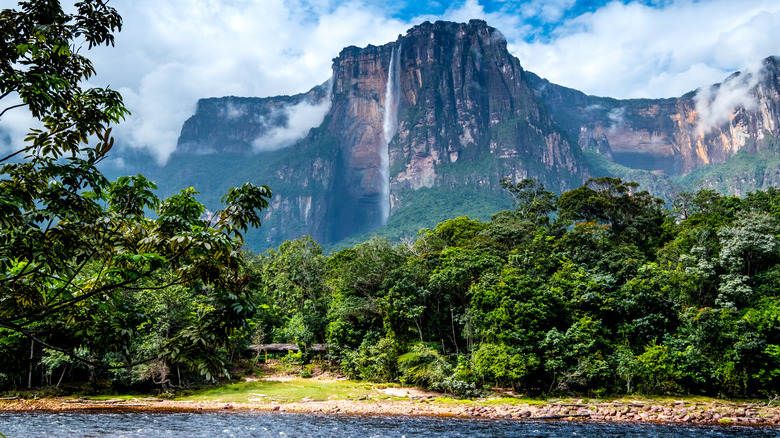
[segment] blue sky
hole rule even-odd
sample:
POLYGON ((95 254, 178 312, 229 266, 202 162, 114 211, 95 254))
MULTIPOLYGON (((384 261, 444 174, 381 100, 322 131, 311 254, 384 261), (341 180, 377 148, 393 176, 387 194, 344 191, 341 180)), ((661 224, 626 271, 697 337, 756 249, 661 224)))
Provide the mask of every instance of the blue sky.
MULTIPOLYGON (((780 3, 776 0, 677 0, 640 1, 524 0, 393 1, 377 0, 111 0, 125 20, 115 48, 90 51, 98 73, 91 82, 120 90, 133 115, 113 132, 123 144, 151 150, 163 162, 174 149, 183 122, 193 114, 198 98, 229 95, 264 96, 302 92, 329 79, 332 60, 344 46, 388 43, 421 21, 483 19, 506 36, 509 50, 520 59, 522 67, 556 83, 594 94, 621 98, 677 96, 722 80, 736 70, 754 69, 767 56, 780 54, 780 3)), ((0 128, 21 139, 30 122, 23 113, 8 114, 0 122, 0 128)), ((14 0, 0 0, 0 7, 14 6, 14 0)))
MULTIPOLYGON (((568 19, 596 10, 609 2, 603 0, 593 1, 549 1, 543 2, 530 0, 522 1, 502 1, 486 0, 478 2, 486 13, 496 13, 525 16, 524 24, 531 26, 533 31, 526 39, 530 40, 547 37, 555 27, 568 19)), ((388 6, 386 1, 371 1, 371 4, 386 10, 389 15, 405 21, 411 21, 420 16, 442 16, 450 9, 461 7, 466 1, 450 2, 428 1, 400 1, 388 6)), ((663 2, 636 2, 649 5, 662 3, 663 2)))

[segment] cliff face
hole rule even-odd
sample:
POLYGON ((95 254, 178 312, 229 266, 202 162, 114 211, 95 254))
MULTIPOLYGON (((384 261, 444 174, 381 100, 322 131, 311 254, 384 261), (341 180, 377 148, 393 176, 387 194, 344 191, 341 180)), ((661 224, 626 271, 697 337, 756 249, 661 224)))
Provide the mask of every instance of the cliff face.
POLYGON ((767 58, 758 72, 736 74, 719 84, 689 93, 679 98, 665 99, 639 99, 621 100, 589 96, 577 91, 556 85, 531 74, 530 82, 540 98, 550 110, 555 121, 573 138, 577 138, 580 147, 598 152, 627 167, 649 170, 670 175, 687 175, 693 170, 706 165, 722 163, 740 151, 752 153, 769 148, 780 133, 780 84, 778 77, 780 62, 779 58, 767 58))
MULTIPOLYGON (((196 114, 184 124, 176 153, 159 175, 175 185, 191 184, 203 192, 206 205, 217 206, 216 194, 247 181, 270 186, 275 195, 252 249, 262 249, 308 233, 321 243, 336 242, 355 233, 371 231, 388 222, 406 221, 409 235, 420 226, 434 226, 436 221, 463 214, 486 216, 512 204, 497 182, 503 178, 537 178, 556 192, 577 187, 592 174, 581 151, 592 151, 627 168, 648 170, 657 187, 661 179, 686 175, 709 164, 723 163, 742 150, 751 153, 775 149, 780 135, 780 60, 768 58, 760 72, 732 76, 725 83, 677 98, 621 100, 592 96, 551 83, 521 68, 519 60, 508 53, 501 33, 483 22, 474 19, 468 23, 427 22, 413 28, 393 42, 381 46, 345 47, 334 61, 331 80, 301 95, 264 98, 230 97, 200 100, 196 114)), ((766 169, 767 181, 777 171, 766 169)))
POLYGON ((392 199, 393 203, 402 202, 400 189, 415 189, 436 185, 450 187, 466 184, 493 186, 500 177, 508 176, 518 179, 536 176, 558 191, 580 184, 584 175, 579 152, 554 126, 549 114, 540 106, 525 79, 525 73, 517 59, 508 53, 505 40, 499 31, 473 19, 469 24, 444 23, 426 24, 414 28, 395 44, 401 48, 399 118, 397 137, 393 139, 390 150, 392 199))
MULTIPOLYGON (((176 154, 181 155, 194 154, 237 153, 248 154, 253 152, 273 150, 288 146, 298 139, 275 137, 274 133, 290 124, 291 112, 302 108, 325 107, 329 98, 329 82, 316 87, 308 92, 292 96, 279 96, 263 98, 241 97, 229 97, 201 99, 197 105, 196 113, 184 123, 177 145, 176 154)), ((300 137, 305 137, 305 131, 300 137)))
POLYGON ((333 208, 340 223, 331 238, 338 240, 358 228, 371 229, 383 224, 395 209, 408 205, 415 189, 436 187, 454 190, 465 185, 482 186, 486 192, 498 191, 498 180, 507 176, 515 178, 538 177, 557 190, 571 188, 581 182, 584 175, 579 152, 554 126, 551 118, 537 103, 518 60, 509 54, 502 34, 482 21, 473 20, 466 24, 438 22, 419 25, 393 43, 361 49, 354 47, 345 48, 333 64, 333 99, 328 121, 317 130, 339 140, 337 193, 333 208))

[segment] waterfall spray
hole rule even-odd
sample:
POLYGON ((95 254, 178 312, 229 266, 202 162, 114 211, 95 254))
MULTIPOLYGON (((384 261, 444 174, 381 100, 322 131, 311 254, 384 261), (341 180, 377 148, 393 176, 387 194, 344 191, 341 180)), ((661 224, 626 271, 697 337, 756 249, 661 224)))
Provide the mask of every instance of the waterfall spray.
POLYGON ((389 148, 389 143, 396 134, 398 125, 398 105, 400 98, 400 67, 398 59, 400 50, 400 45, 398 50, 392 49, 390 63, 388 67, 388 75, 385 98, 383 128, 384 142, 380 150, 380 174, 382 178, 381 205, 380 203, 382 221, 382 225, 386 224, 390 214, 389 148))

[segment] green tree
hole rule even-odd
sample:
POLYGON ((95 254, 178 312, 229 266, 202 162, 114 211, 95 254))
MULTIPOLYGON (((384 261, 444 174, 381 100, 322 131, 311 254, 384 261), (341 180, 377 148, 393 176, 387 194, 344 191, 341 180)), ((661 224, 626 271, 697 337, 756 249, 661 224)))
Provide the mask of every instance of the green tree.
POLYGON ((592 221, 608 224, 613 235, 629 240, 642 242, 644 246, 657 246, 656 241, 665 235, 660 230, 664 220, 663 201, 653 197, 646 191, 637 191, 639 184, 635 182, 623 182, 620 178, 603 177, 589 179, 584 186, 562 194, 558 202, 559 212, 561 220, 592 221))
POLYGON ((485 343, 480 345, 479 349, 474 353, 474 371, 479 375, 487 382, 494 385, 506 385, 510 386, 514 389, 522 384, 524 377, 540 364, 535 353, 522 354, 504 344, 497 344, 485 343))
POLYGON ((398 357, 400 379, 402 384, 411 384, 432 389, 444 389, 445 382, 451 375, 453 371, 453 367, 441 353, 436 349, 435 344, 431 345, 425 344, 423 342, 412 345, 408 352, 398 357))
POLYGON ((366 373, 382 375, 383 380, 395 375, 395 361, 393 357, 397 356, 397 341, 393 336, 382 338, 387 332, 379 302, 393 286, 396 279, 396 270, 404 264, 405 260, 403 254, 385 239, 375 237, 368 241, 357 245, 353 248, 343 250, 331 256, 328 261, 328 284, 332 292, 328 317, 327 338, 332 357, 354 371, 360 368, 356 364, 363 364, 368 368, 363 368, 366 373), (391 348, 382 354, 380 371, 376 371, 374 359, 363 355, 371 355, 380 339, 391 348))
POLYGON ((510 178, 505 178, 500 181, 501 186, 512 195, 514 204, 517 212, 519 216, 536 224, 541 225, 549 225, 549 215, 553 212, 557 210, 557 196, 552 192, 545 190, 545 185, 535 178, 525 179, 517 183, 512 183, 510 178))
MULTIPOLYGON (((329 295, 326 289, 325 280, 326 258, 322 253, 321 247, 308 235, 298 239, 282 243, 277 250, 268 250, 263 257, 261 292, 265 297, 262 301, 266 302, 287 321, 278 341, 299 343, 307 354, 312 343, 325 341, 325 330, 327 323, 327 311, 329 304, 329 295)), ((265 327, 268 332, 272 331, 272 327, 265 327)))
POLYGON ((121 28, 121 16, 103 0, 85 0, 75 4, 75 13, 66 13, 57 0, 20 1, 18 10, 3 9, 0 28, 3 38, 0 47, 0 100, 13 99, 0 113, 26 110, 43 125, 30 131, 23 145, 0 161, 0 327, 28 336, 38 344, 82 360, 74 351, 80 347, 117 353, 122 360, 114 366, 131 366, 132 336, 143 315, 126 300, 126 291, 159 290, 175 285, 197 288, 203 298, 193 323, 172 334, 154 355, 199 371, 209 379, 224 371, 224 362, 218 352, 233 331, 243 327, 252 306, 247 294, 238 251, 247 228, 260 226, 260 210, 268 206, 270 189, 249 184, 230 190, 223 200, 225 208, 209 216, 191 188, 160 202, 153 193, 155 185, 142 176, 123 177, 111 184, 95 167, 113 147, 110 124, 120 122, 128 112, 117 92, 99 88, 82 89, 83 81, 94 75, 94 68, 81 49, 113 44, 113 33, 121 28), (147 281, 162 273, 172 273, 169 283, 151 285, 147 281), (144 211, 155 209, 157 219, 145 218, 144 211))

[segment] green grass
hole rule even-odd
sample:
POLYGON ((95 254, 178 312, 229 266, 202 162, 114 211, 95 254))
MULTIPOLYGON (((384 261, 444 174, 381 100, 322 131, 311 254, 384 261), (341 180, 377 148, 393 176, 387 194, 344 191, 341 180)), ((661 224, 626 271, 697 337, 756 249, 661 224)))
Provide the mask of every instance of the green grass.
POLYGON ((349 381, 322 382, 305 379, 295 379, 288 381, 265 381, 239 382, 197 392, 185 398, 189 400, 202 401, 246 402, 250 399, 262 399, 270 401, 289 402, 296 402, 306 398, 319 401, 357 399, 367 396, 375 399, 379 398, 390 399, 391 397, 374 389, 375 385, 370 383, 349 381), (261 398, 258 394, 265 396, 261 398))
MULTIPOLYGON (((315 401, 338 400, 360 400, 368 396, 372 400, 410 400, 406 397, 396 397, 380 392, 380 389, 399 386, 394 384, 353 381, 321 381, 309 379, 297 378, 289 381, 264 381, 240 382, 191 391, 188 395, 175 398, 175 400, 209 401, 227 403, 244 403, 250 400, 285 403, 299 402, 304 398, 315 401)), ((433 403, 437 405, 453 407, 475 405, 495 406, 504 405, 516 406, 521 405, 537 406, 551 404, 593 404, 612 403, 622 404, 641 403, 663 406, 677 405, 681 400, 687 406, 706 404, 725 405, 756 404, 766 403, 766 399, 754 399, 718 398, 690 395, 667 395, 663 396, 641 395, 618 395, 603 398, 565 397, 550 398, 512 397, 500 395, 485 399, 458 399, 445 395, 429 400, 418 400, 419 403, 433 403)), ((133 394, 131 395, 94 395, 81 397, 90 400, 102 400, 119 399, 126 400, 141 399, 155 396, 133 394)))
MULTIPOLYGON (((241 382, 198 391, 183 399, 198 401, 218 401, 228 403, 240 403, 259 399, 284 403, 298 402, 305 398, 316 401, 335 400, 357 400, 368 395, 371 399, 400 400, 407 400, 407 397, 392 397, 377 390, 386 387, 386 384, 376 384, 367 382, 347 381, 333 381, 323 382, 307 379, 294 379, 289 381, 263 381, 241 382)), ((523 397, 513 398, 509 397, 495 398, 484 400, 455 399, 448 397, 438 397, 433 400, 436 404, 447 406, 459 406, 473 404, 496 405, 518 405, 522 404, 537 405, 547 404, 548 400, 523 397)))
POLYGON ((88 400, 114 400, 118 399, 125 400, 142 399, 140 398, 154 397, 151 395, 139 395, 95 395, 79 397, 88 400))

